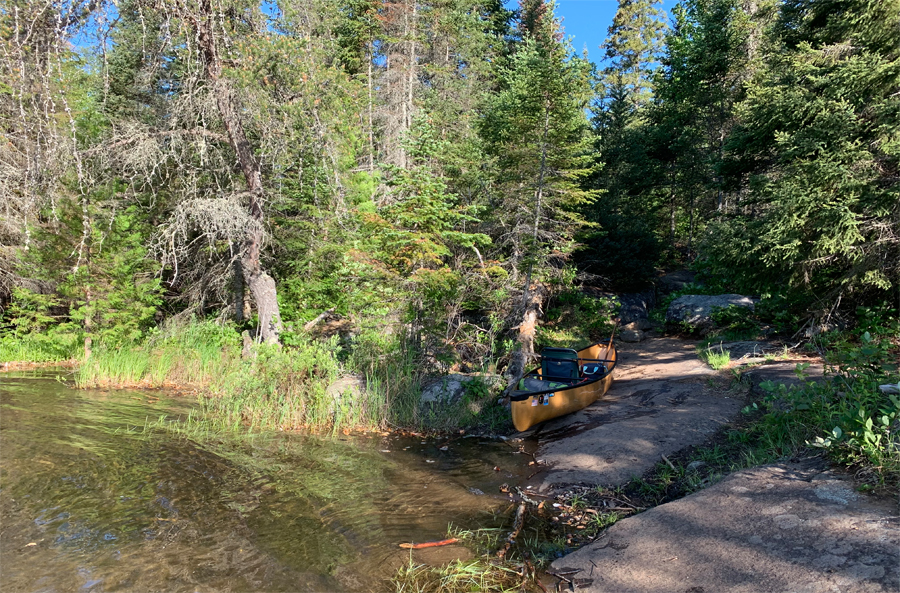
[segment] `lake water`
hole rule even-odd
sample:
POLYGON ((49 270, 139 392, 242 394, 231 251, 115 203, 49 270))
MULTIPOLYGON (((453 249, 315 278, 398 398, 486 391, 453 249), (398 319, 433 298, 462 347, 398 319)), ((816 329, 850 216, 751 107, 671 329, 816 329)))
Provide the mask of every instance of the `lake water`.
POLYGON ((501 483, 520 483, 530 472, 531 456, 516 454, 513 445, 499 441, 460 437, 429 439, 377 435, 328 437, 280 433, 245 436, 188 436, 167 428, 144 429, 163 415, 176 422, 197 405, 194 399, 157 392, 74 390, 50 371, 0 374, 0 580, 3 592, 136 591, 368 591, 386 589, 386 579, 411 556, 397 544, 446 538, 448 523, 468 529, 497 523, 499 510, 508 507, 498 490, 501 483))

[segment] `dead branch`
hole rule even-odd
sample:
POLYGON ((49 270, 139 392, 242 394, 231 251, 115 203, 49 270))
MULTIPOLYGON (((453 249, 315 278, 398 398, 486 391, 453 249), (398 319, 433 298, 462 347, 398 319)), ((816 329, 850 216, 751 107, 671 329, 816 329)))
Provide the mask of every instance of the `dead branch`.
POLYGON ((524 526, 526 511, 526 503, 522 502, 518 507, 515 518, 513 528, 505 543, 497 553, 498 558, 504 558, 515 541, 524 526))

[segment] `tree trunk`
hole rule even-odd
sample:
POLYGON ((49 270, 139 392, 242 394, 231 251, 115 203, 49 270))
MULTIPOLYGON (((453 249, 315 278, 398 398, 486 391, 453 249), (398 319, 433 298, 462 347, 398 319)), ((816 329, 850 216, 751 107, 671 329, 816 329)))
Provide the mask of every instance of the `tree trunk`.
POLYGON ((233 296, 234 318, 237 323, 241 323, 246 319, 245 310, 245 302, 246 286, 241 263, 239 259, 235 259, 233 263, 233 296))
POLYGON ((525 305, 521 323, 518 328, 518 337, 519 347, 513 354, 507 372, 508 382, 508 389, 514 386, 524 374, 526 367, 535 359, 534 342, 536 327, 543 300, 547 293, 547 289, 541 283, 532 288, 530 287, 526 294, 530 295, 525 305))
POLYGON ((260 260, 263 215, 261 205, 265 196, 260 165, 246 136, 233 93, 227 81, 221 78, 222 69, 214 35, 213 13, 209 0, 202 0, 198 16, 190 16, 197 34, 198 44, 205 60, 205 76, 212 86, 216 99, 216 104, 226 130, 230 144, 235 152, 249 191, 249 209, 251 217, 261 225, 248 231, 241 259, 244 276, 256 304, 259 318, 259 338, 268 343, 278 343, 282 327, 275 282, 261 267, 260 260))
MULTIPOLYGON (((510 381, 508 388, 513 386, 525 372, 525 367, 535 358, 534 347, 534 338, 538 316, 546 290, 543 285, 538 285, 533 292, 531 288, 533 267, 533 261, 528 264, 522 303, 523 315, 519 330, 518 340, 520 345, 518 350, 513 354, 510 364, 508 373, 510 381)), ((538 174, 537 186, 535 192, 535 207, 531 249, 533 256, 538 247, 538 238, 544 185, 546 173, 547 141, 549 126, 550 111, 548 106, 545 111, 545 118, 542 132, 540 164, 538 174)))
POLYGON ((670 241, 672 249, 674 249, 676 245, 675 244, 676 222, 675 212, 676 208, 676 197, 674 191, 670 197, 670 241))

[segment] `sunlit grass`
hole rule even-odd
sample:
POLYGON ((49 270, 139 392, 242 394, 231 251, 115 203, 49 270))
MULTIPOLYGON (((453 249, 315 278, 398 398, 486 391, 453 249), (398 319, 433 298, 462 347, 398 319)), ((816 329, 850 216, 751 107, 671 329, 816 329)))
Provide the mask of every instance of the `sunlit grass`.
POLYGON ((698 354, 700 358, 714 370, 719 370, 728 366, 731 361, 730 352, 724 349, 720 343, 717 349, 712 346, 708 346, 699 350, 698 354))
POLYGON ((497 593, 538 590, 532 575, 516 565, 483 559, 476 559, 464 561, 458 560, 447 565, 438 567, 414 563, 410 557, 410 562, 400 570, 391 582, 395 593, 451 593, 474 592, 497 593))
POLYGON ((81 352, 82 344, 78 335, 74 334, 58 334, 50 335, 39 333, 34 333, 21 336, 6 335, 0 340, 0 363, 11 362, 59 362, 77 358, 81 352))

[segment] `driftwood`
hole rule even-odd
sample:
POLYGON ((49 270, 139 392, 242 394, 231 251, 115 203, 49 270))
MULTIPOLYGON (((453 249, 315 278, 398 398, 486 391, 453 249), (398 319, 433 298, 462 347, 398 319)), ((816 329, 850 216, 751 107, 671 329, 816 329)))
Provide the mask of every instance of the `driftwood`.
POLYGON ((445 539, 445 540, 416 543, 403 543, 399 544, 399 547, 407 549, 419 549, 444 546, 453 544, 460 541, 456 538, 445 539))
POLYGON ((328 316, 335 311, 334 306, 319 315, 314 319, 308 322, 304 326, 304 331, 309 331, 328 316))
POLYGON ((524 525, 526 510, 526 503, 522 502, 519 506, 516 513, 513 529, 506 541, 499 551, 497 553, 497 558, 504 558, 521 531, 524 525))

